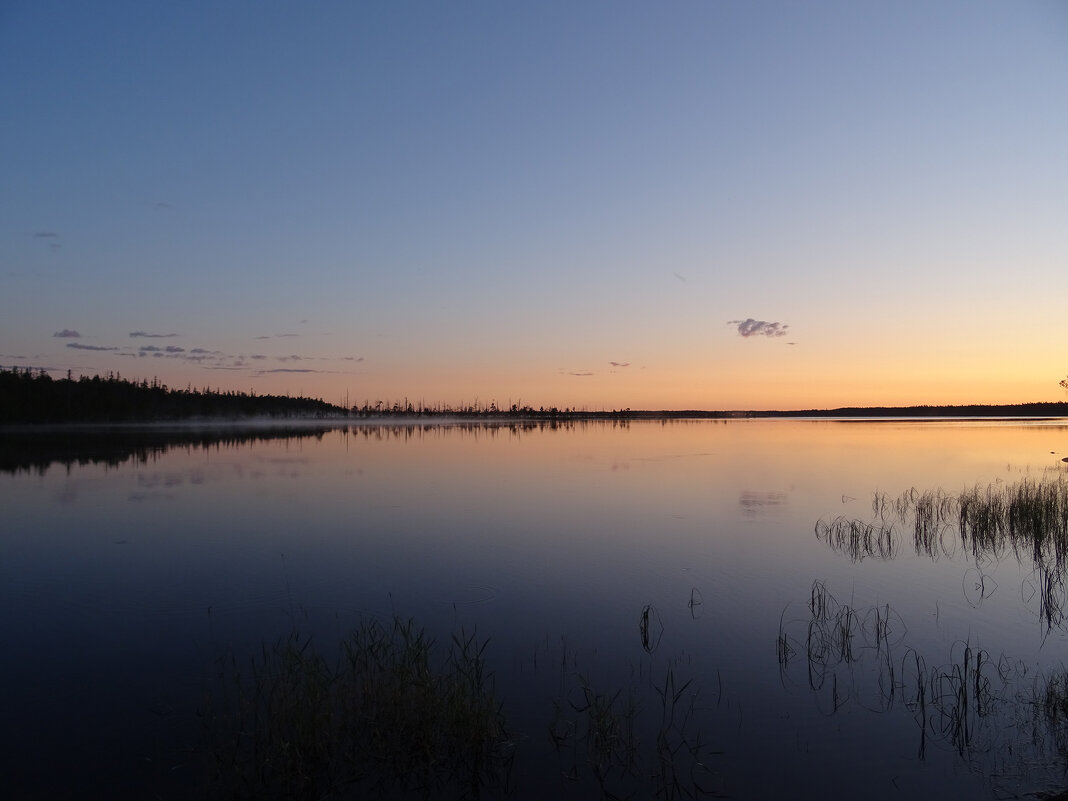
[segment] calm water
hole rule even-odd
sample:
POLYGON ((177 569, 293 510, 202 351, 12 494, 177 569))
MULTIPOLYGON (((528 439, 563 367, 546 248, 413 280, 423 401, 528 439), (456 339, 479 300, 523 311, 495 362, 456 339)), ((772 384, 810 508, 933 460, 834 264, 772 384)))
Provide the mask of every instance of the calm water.
POLYGON ((559 778, 570 767, 548 747, 554 698, 574 701, 574 674, 605 688, 636 687, 643 704, 660 708, 649 688, 670 670, 694 692, 691 726, 710 750, 701 786, 740 798, 995 798, 1055 786, 1045 761, 1048 742, 1029 747, 1028 707, 1019 700, 1044 672, 1065 662, 1066 625, 1040 603, 1042 576, 1009 553, 972 559, 945 533, 936 553, 917 553, 909 526, 897 524, 892 552, 843 552, 816 535, 817 521, 873 520, 872 493, 962 489, 1064 474, 1068 429, 1062 422, 804 421, 769 420, 531 426, 365 426, 272 433, 141 432, 64 435, 41 441, 0 433, 0 607, 6 611, 0 672, 4 688, 2 743, 5 783, 16 798, 183 796, 203 778, 189 748, 201 735, 196 710, 223 654, 247 652, 296 626, 322 643, 334 642, 363 617, 411 616, 442 638, 462 626, 492 638, 488 653, 517 741, 518 797, 596 797, 596 785, 559 778), (950 676, 966 650, 991 659, 979 672, 991 694, 969 718, 963 744, 932 697, 921 711, 908 689, 917 662, 950 676), (834 638, 833 621, 847 620, 848 642, 834 638), (823 618, 811 608, 814 586, 827 611, 823 618))

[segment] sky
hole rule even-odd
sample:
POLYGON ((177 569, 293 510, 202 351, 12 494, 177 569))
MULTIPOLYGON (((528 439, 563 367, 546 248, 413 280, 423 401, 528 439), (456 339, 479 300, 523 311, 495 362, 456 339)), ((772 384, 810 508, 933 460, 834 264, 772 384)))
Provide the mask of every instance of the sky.
POLYGON ((334 403, 523 404, 594 409, 788 409, 875 405, 1002 403, 1063 400, 1068 364, 1068 2, 628 2, 79 2, 4 0, 0 5, 0 366, 160 380, 167 384, 320 397, 334 403))

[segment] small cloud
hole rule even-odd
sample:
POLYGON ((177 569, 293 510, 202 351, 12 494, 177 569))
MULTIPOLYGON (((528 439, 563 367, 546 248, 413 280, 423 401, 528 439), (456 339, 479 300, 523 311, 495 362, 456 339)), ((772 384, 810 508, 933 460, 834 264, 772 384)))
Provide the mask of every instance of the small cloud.
POLYGON ((609 363, 612 367, 621 368, 630 367, 630 362, 620 362, 610 361, 609 363))
POLYGON ((159 209, 171 209, 172 207, 170 203, 164 202, 157 202, 154 204, 154 208, 159 209))
POLYGON ((318 373, 323 371, 307 368, 277 368, 263 371, 263 373, 318 373))
POLYGON ((755 336, 763 336, 775 338, 787 335, 788 324, 758 320, 751 318, 743 320, 728 321, 728 325, 737 326, 737 330, 740 336, 747 338, 755 336))
POLYGON ((165 348, 165 352, 175 354, 180 353, 184 353, 185 349, 181 347, 175 346, 168 346, 165 348))
POLYGON ((674 277, 681 282, 682 282, 686 283, 687 279, 684 275, 682 275, 677 272, 673 272, 674 277))
POLYGON ((256 336, 255 339, 260 340, 266 340, 271 338, 270 336, 266 335, 259 335, 261 336, 256 336))
POLYGON ((300 361, 305 360, 305 358, 298 355, 290 355, 288 356, 276 357, 277 360, 281 362, 300 361))
POLYGON ((179 336, 177 333, 168 333, 164 334, 158 333, 153 333, 142 331, 133 331, 135 332, 130 332, 129 337, 134 338, 173 338, 179 336))
POLYGON ((591 371, 570 371, 566 374, 577 377, 590 377, 595 375, 595 373, 591 371))
POLYGON ((212 352, 202 348, 193 348, 189 353, 196 354, 208 354, 212 352))
POLYGON ((284 333, 275 335, 275 336, 279 338, 292 337, 299 337, 301 334, 293 333, 284 333))
POLYGON ((77 343, 69 343, 65 346, 68 348, 92 351, 116 351, 120 349, 116 347, 111 347, 88 345, 77 343))
POLYGON ((363 362, 365 357, 356 357, 348 356, 343 358, 343 360, 357 362, 363 362))
POLYGON ((253 354, 248 358, 255 360, 264 360, 268 358, 267 356, 259 354, 253 354))
POLYGON ((51 336, 61 338, 80 338, 81 334, 77 331, 72 329, 66 329, 66 328, 56 332, 51 336))
POLYGON ((159 347, 150 345, 148 346, 141 346, 139 349, 140 352, 145 353, 158 352, 162 350, 159 347))
POLYGON ((40 231, 33 234, 34 238, 51 239, 57 239, 61 237, 58 233, 51 231, 40 231))

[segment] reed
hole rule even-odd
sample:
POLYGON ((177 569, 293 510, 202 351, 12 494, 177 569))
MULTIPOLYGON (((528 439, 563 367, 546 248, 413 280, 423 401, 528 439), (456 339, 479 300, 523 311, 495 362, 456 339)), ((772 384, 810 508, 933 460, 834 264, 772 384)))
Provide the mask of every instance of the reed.
POLYGON ((483 790, 507 787, 513 749, 500 703, 494 695, 492 677, 485 671, 486 642, 462 630, 443 651, 409 620, 394 618, 390 626, 366 619, 341 645, 339 658, 333 664, 314 648, 311 640, 294 633, 264 648, 245 668, 233 657, 221 664, 218 691, 207 698, 201 712, 211 767, 205 796, 237 799, 268 798, 306 799, 395 795, 477 797, 483 790))
POLYGON ((983 488, 977 486, 963 492, 957 498, 957 521, 961 539, 977 557, 1011 549, 1020 559, 1029 558, 1035 566, 1063 572, 1068 554, 1068 481, 1062 471, 1039 480, 1027 478, 1009 485, 989 485, 983 488))
POLYGON ((691 679, 679 679, 677 661, 653 662, 651 655, 664 627, 654 607, 646 606, 640 616, 644 664, 631 672, 632 681, 607 686, 598 684, 564 640, 559 666, 559 693, 550 698, 552 714, 547 727, 553 754, 536 749, 545 739, 512 732, 487 665, 488 641, 462 629, 440 645, 410 619, 364 620, 328 654, 297 632, 262 646, 253 658, 243 662, 231 655, 219 662, 218 677, 201 708, 207 776, 199 797, 224 799, 300 799, 383 798, 454 799, 509 798, 519 794, 516 773, 562 760, 560 793, 605 799, 636 797, 675 799, 708 797, 715 774, 709 763, 713 754, 700 734, 699 693, 691 679))
POLYGON ((819 519, 814 528, 818 540, 825 542, 834 550, 845 554, 854 562, 859 562, 872 557, 887 561, 897 556, 897 544, 893 524, 883 525, 839 516, 828 522, 819 519))
MULTIPOLYGON (((639 631, 642 648, 645 652, 650 654, 654 652, 658 646, 663 635, 664 629, 663 623, 658 611, 651 605, 644 606, 639 618, 639 631)), ((693 610, 693 596, 691 593, 691 602, 690 609, 693 610)))
POLYGON ((1068 571, 1068 473, 1059 469, 1050 471, 1040 479, 1028 477, 1014 483, 995 482, 984 486, 976 485, 952 496, 941 489, 922 492, 913 488, 894 498, 882 492, 874 492, 872 503, 873 523, 839 516, 829 521, 817 520, 815 527, 816 538, 855 561, 871 558, 894 559, 898 552, 897 534, 894 527, 895 520, 910 527, 915 552, 933 559, 954 554, 959 544, 964 546, 977 562, 998 558, 1011 551, 1020 561, 1029 560, 1035 567, 1061 575, 1068 571))
MULTIPOLYGON (((906 648, 899 660, 893 652, 903 643, 908 629, 890 605, 876 605, 861 610, 838 602, 821 581, 815 581, 807 602, 809 620, 785 621, 785 609, 780 623, 776 647, 781 674, 785 680, 794 669, 791 663, 795 651, 805 654, 808 686, 828 715, 854 704, 875 712, 887 713, 900 702, 911 712, 920 730, 918 756, 923 759, 930 739, 950 745, 962 757, 971 758, 975 752, 989 751, 1001 731, 1008 708, 1009 687, 1017 677, 1017 670, 1004 658, 994 661, 988 652, 967 641, 954 644, 949 663, 931 667, 914 648, 906 648), (804 648, 796 648, 794 632, 804 626, 804 648)), ((1063 706, 1068 721, 1068 700, 1063 706)))
POLYGON ((669 659, 662 669, 643 664, 638 674, 639 683, 601 685, 589 671, 578 670, 579 657, 565 654, 561 660, 560 693, 553 700, 553 718, 548 729, 553 749, 563 761, 561 775, 566 783, 559 792, 563 796, 608 800, 624 798, 690 799, 717 796, 711 758, 721 752, 710 750, 700 731, 700 710, 697 704, 700 694, 692 678, 681 680, 675 663, 669 659))

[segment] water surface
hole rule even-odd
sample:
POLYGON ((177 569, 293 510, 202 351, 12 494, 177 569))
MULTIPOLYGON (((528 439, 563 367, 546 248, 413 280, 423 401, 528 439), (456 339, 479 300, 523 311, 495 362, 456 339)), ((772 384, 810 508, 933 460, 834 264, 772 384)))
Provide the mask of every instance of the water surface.
POLYGON ((1009 699, 1064 659, 1065 630, 1035 599, 1035 566, 1002 553, 976 560, 946 536, 936 553, 917 553, 907 526, 898 525, 893 553, 845 552, 817 536, 817 521, 873 520, 873 493, 961 489, 1063 474, 1068 428, 1060 421, 700 421, 502 425, 364 425, 270 433, 146 431, 0 437, 0 604, 9 611, 0 675, 6 688, 3 752, 15 798, 164 795, 179 798, 202 780, 194 748, 200 735, 196 711, 223 654, 247 652, 297 626, 321 643, 334 642, 363 617, 411 616, 442 637, 462 625, 492 638, 489 654, 516 736, 517 769, 529 771, 514 796, 587 795, 596 787, 567 779, 546 733, 564 673, 578 673, 607 687, 647 686, 669 670, 693 683, 695 724, 710 749, 702 786, 738 797, 992 798, 1051 786, 1047 766, 1005 732, 1021 704, 1002 702, 999 715, 975 719, 966 747, 907 700, 907 661, 921 655, 927 668, 958 663, 966 649, 994 660, 1000 699, 1009 699), (831 649, 812 660, 813 586, 838 609, 848 607, 857 619, 852 657, 831 649))

